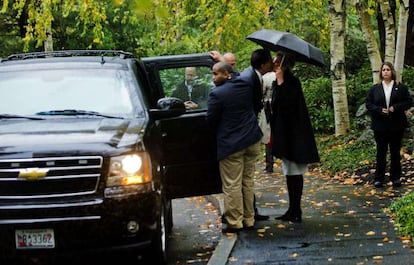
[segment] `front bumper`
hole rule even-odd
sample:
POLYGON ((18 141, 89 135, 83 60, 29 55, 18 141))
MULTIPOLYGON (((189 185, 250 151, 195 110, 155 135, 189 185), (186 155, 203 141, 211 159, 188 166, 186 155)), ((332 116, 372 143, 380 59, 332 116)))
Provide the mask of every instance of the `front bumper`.
POLYGON ((144 194, 132 195, 127 197, 106 199, 98 198, 71 202, 67 201, 53 204, 38 205, 25 204, 10 208, 0 204, 0 257, 6 258, 16 256, 54 255, 61 256, 83 255, 88 253, 138 250, 149 246, 156 230, 161 207, 161 200, 159 195, 155 190, 144 194), (55 247, 51 249, 16 249, 15 233, 16 229, 53 229, 55 240, 55 247), (134 220, 140 226, 137 232, 128 232, 127 223, 134 220))

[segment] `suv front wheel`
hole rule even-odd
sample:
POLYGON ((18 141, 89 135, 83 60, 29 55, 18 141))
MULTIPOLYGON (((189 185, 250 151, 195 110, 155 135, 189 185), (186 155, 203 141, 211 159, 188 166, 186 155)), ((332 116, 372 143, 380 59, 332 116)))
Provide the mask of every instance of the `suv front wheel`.
POLYGON ((160 214, 157 223, 157 229, 154 235, 152 242, 151 248, 148 254, 147 258, 152 264, 157 265, 166 265, 168 257, 167 258, 168 252, 168 230, 170 230, 172 225, 172 216, 170 213, 172 212, 171 205, 171 200, 167 200, 163 197, 162 201, 160 214))

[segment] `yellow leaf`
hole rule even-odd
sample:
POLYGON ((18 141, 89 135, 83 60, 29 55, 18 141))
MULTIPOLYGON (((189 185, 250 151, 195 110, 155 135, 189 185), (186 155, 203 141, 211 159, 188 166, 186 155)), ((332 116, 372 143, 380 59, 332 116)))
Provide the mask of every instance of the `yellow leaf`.
POLYGON ((365 234, 368 236, 374 236, 376 233, 374 231, 370 231, 365 234))

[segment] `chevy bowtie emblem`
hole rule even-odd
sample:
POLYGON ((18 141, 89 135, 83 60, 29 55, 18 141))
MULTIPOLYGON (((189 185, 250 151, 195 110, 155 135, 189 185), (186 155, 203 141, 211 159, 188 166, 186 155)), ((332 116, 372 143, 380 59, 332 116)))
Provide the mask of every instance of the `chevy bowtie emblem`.
POLYGON ((23 178, 29 180, 37 180, 45 177, 47 174, 49 170, 47 169, 32 168, 29 168, 25 169, 21 169, 19 173, 18 178, 23 178))

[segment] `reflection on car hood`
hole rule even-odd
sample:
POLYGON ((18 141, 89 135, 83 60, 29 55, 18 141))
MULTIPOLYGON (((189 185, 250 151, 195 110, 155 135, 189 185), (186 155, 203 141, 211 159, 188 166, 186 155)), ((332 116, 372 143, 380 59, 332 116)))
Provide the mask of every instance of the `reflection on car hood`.
POLYGON ((34 152, 38 151, 49 152, 62 150, 69 151, 93 152, 119 148, 130 146, 142 140, 144 132, 144 127, 145 119, 81 119, 77 118, 71 119, 66 118, 64 119, 50 119, 37 121, 19 120, 6 120, 0 122, 0 153, 25 152, 25 151, 34 152))

